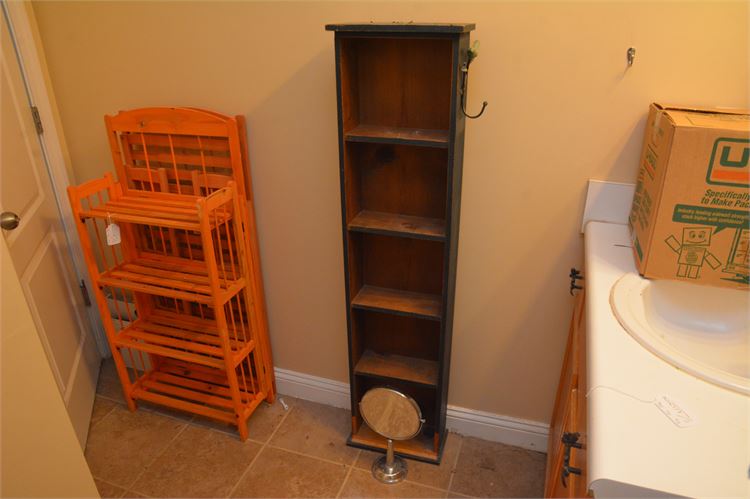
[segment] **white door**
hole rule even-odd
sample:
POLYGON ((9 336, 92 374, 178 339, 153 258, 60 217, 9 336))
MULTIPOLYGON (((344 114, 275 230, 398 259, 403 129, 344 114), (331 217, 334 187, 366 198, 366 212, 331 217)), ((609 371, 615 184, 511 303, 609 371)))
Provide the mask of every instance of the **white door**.
POLYGON ((16 228, 2 232, 47 358, 81 447, 85 445, 99 368, 100 359, 87 317, 84 301, 71 257, 52 185, 30 107, 30 99, 27 93, 7 17, 0 22, 2 57, 0 64, 0 209, 8 219, 14 213, 21 221, 16 228))
POLYGON ((5 241, 0 239, 0 399, 0 435, 0 497, 98 497, 95 485, 69 418, 45 355, 28 303, 23 292, 5 241))

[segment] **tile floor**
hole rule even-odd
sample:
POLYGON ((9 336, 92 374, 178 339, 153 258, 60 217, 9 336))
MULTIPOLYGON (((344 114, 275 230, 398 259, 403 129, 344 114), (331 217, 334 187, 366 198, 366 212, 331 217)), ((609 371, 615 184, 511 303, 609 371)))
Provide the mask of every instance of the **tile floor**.
POLYGON ((127 410, 112 363, 105 362, 100 376, 85 455, 102 497, 260 497, 425 498, 461 497, 540 497, 543 492, 545 454, 450 433, 447 441, 442 464, 437 466, 410 460, 408 480, 396 485, 383 485, 373 480, 368 471, 376 453, 345 446, 350 420, 348 411, 280 395, 290 409, 285 410, 278 400, 274 405, 263 404, 252 417, 249 424, 249 439, 243 444, 231 427, 205 419, 141 403, 138 411, 132 413, 127 410))

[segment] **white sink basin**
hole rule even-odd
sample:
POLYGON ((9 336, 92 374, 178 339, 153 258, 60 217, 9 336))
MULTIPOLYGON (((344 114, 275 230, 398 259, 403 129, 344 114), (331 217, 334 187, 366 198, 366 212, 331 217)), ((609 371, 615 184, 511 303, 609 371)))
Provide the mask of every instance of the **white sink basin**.
POLYGON ((610 302, 613 312, 624 329, 643 346, 656 355, 674 366, 708 382, 745 394, 750 396, 750 295, 744 291, 703 286, 677 281, 658 280, 654 281, 629 273, 618 280, 611 289, 610 302))

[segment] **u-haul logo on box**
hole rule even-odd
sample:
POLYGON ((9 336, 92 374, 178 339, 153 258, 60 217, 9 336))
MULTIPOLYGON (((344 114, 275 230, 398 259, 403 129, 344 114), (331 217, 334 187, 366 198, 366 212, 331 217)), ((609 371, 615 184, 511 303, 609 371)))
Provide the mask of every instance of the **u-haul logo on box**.
POLYGON ((709 165, 706 179, 708 184, 742 187, 750 186, 750 139, 724 138, 718 138, 714 144, 709 165))

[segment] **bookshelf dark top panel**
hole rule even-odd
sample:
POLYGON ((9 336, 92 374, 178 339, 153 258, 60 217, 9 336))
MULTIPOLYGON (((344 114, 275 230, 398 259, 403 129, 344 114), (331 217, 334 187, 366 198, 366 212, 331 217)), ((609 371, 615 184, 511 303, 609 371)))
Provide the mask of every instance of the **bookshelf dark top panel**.
POLYGON ((391 33, 466 33, 475 29, 475 24, 471 23, 416 23, 394 22, 392 23, 356 23, 326 24, 325 29, 329 31, 342 32, 368 32, 391 33))

